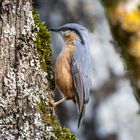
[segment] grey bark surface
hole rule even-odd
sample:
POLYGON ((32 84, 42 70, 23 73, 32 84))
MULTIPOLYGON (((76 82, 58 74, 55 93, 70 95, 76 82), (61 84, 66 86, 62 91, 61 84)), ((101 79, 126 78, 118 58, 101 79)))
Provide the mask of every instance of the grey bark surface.
MULTIPOLYGON (((46 92, 48 87, 48 83, 46 77, 47 73, 41 71, 38 57, 36 49, 34 44, 35 34, 31 32, 34 26, 34 21, 32 15, 32 9, 29 0, 2 0, 0 3, 0 139, 25 139, 23 138, 30 139, 41 139, 46 136, 46 133, 48 133, 46 124, 42 123, 40 113, 36 110, 37 105, 40 101, 40 96, 45 99, 48 93, 46 92)), ((48 135, 48 137, 52 134, 48 135)))

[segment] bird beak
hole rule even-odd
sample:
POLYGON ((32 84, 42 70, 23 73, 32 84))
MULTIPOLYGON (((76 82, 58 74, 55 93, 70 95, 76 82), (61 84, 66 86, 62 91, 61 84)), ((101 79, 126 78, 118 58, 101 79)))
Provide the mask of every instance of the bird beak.
POLYGON ((58 29, 50 28, 47 30, 55 32, 59 32, 61 30, 58 29))

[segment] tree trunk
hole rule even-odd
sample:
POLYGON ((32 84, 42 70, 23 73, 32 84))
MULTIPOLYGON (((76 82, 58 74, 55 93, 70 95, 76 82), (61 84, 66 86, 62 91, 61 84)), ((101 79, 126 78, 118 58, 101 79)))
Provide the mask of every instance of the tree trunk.
MULTIPOLYGON (((58 139, 64 135, 67 136, 67 132, 64 131, 63 135, 58 133, 58 128, 61 133, 60 125, 56 123, 56 121, 52 115, 49 104, 47 98, 51 91, 49 89, 47 78, 47 73, 41 70, 40 65, 39 56, 34 42, 36 38, 36 33, 32 32, 35 26, 34 23, 31 4, 29 0, 1 0, 0 3, 0 67, 0 128, 0 139, 36 139, 58 139)), ((74 139, 74 136, 70 135, 73 139, 74 139)))
POLYGON ((119 1, 110 0, 108 1, 103 1, 105 6, 108 18, 109 18, 110 24, 112 31, 113 34, 118 43, 117 46, 120 50, 121 54, 124 59, 128 71, 127 75, 130 77, 133 88, 134 93, 139 104, 140 104, 140 17, 140 11, 139 7, 140 3, 139 1, 119 0, 119 1))

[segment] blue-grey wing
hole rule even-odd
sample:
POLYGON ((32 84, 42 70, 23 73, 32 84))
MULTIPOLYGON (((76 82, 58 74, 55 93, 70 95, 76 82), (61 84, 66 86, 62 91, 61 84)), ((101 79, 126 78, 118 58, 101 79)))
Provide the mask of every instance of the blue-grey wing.
POLYGON ((74 99, 77 107, 79 111, 80 116, 79 117, 79 121, 78 126, 79 126, 83 115, 84 115, 85 110, 85 106, 89 99, 89 95, 91 88, 91 78, 92 78, 90 74, 91 72, 91 68, 90 70, 91 65, 90 58, 89 46, 83 45, 79 42, 75 42, 74 45, 76 46, 76 50, 75 51, 71 57, 72 61, 71 67, 71 71, 74 83, 75 93, 75 97, 74 99))

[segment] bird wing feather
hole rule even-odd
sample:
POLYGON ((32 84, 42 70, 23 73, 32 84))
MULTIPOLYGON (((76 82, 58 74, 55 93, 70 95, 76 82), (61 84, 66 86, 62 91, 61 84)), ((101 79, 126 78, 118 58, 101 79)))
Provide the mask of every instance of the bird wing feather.
POLYGON ((74 45, 76 46, 76 50, 75 51, 72 55, 71 57, 72 61, 71 67, 71 71, 74 83, 75 92, 74 101, 78 109, 79 114, 79 118, 78 127, 79 127, 82 120, 82 116, 84 116, 85 110, 85 106, 89 99, 89 94, 91 87, 91 80, 90 82, 91 77, 89 77, 90 75, 90 61, 89 50, 88 46, 84 45, 83 45, 79 42, 75 42, 74 45))

